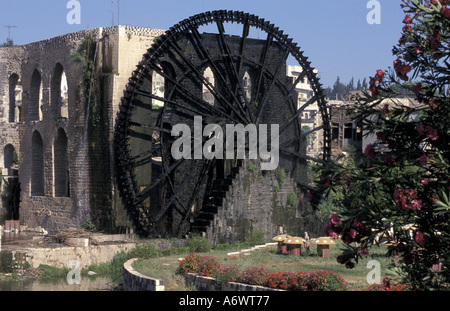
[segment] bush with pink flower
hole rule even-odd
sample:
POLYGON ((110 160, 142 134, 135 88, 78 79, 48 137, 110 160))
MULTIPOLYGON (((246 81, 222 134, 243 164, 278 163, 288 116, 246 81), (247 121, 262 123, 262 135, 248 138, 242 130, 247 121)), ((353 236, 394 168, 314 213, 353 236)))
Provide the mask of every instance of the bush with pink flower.
POLYGON ((378 237, 386 237, 392 245, 387 255, 395 255, 396 271, 407 283, 419 289, 441 289, 450 287, 450 198, 450 101, 449 93, 450 79, 450 0, 403 0, 402 7, 405 13, 399 41, 393 49, 393 66, 387 70, 377 70, 370 84, 370 89, 357 99, 355 120, 361 127, 364 133, 377 139, 365 147, 361 161, 350 167, 334 161, 321 170, 321 174, 317 179, 319 187, 318 192, 335 191, 343 194, 344 199, 338 202, 339 215, 333 213, 325 230, 325 235, 341 237, 347 247, 337 259, 351 269, 357 264, 362 252, 366 253, 381 241, 378 237), (443 269, 438 273, 431 268, 440 262, 443 269), (405 225, 413 229, 405 230, 405 225))

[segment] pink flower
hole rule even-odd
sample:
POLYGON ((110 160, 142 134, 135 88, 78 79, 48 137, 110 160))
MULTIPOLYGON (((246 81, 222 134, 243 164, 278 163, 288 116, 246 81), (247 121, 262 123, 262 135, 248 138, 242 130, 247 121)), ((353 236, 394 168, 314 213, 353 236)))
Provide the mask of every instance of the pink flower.
POLYGON ((415 191, 407 189, 403 189, 399 188, 394 191, 394 195, 393 195, 395 203, 396 203, 398 208, 404 210, 419 210, 421 209, 421 205, 419 201, 417 199, 417 194, 415 191))
POLYGON ((399 59, 398 59, 394 61, 394 69, 398 77, 402 80, 407 81, 408 79, 407 75, 411 70, 411 69, 410 65, 405 64, 399 59))
POLYGON ((418 129, 418 133, 421 135, 426 136, 432 140, 434 141, 438 139, 439 138, 438 133, 438 131, 432 127, 428 125, 420 124, 419 128, 418 129))
POLYGON ((378 82, 383 82, 384 74, 383 70, 379 69, 378 69, 376 73, 375 80, 378 82))
POLYGON ((372 144, 368 144, 366 147, 364 152, 369 158, 374 159, 376 158, 376 154, 372 144))
POLYGON ((426 245, 425 244, 424 236, 422 232, 418 231, 417 231, 415 235, 415 239, 416 243, 417 243, 422 246, 426 245))
POLYGON ((351 238, 354 239, 355 239, 357 234, 356 229, 355 231, 352 227, 352 229, 350 229, 350 233, 349 233, 351 238))
POLYGON ((338 219, 338 215, 337 212, 332 212, 334 213, 330 214, 330 220, 332 224, 336 225, 340 225, 342 222, 338 219))
POLYGON ((412 22, 412 20, 410 16, 408 15, 406 15, 403 21, 403 23, 407 24, 411 24, 412 22))
POLYGON ((421 185, 423 186, 427 186, 429 184, 429 180, 428 179, 424 179, 421 181, 421 185))
POLYGON ((338 235, 334 230, 331 223, 328 223, 325 227, 324 232, 325 236, 328 236, 334 239, 337 239, 338 237, 338 235))

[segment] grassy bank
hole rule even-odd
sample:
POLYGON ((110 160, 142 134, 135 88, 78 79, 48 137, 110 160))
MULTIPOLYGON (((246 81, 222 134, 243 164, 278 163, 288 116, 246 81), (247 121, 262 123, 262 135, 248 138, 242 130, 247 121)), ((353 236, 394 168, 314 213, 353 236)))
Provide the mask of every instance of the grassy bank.
MULTIPOLYGON (((253 267, 264 266, 273 272, 286 271, 296 272, 301 271, 324 270, 335 271, 350 285, 352 290, 356 290, 363 289, 368 287, 367 278, 369 272, 373 270, 373 266, 367 267, 368 262, 372 260, 376 260, 380 263, 381 271, 381 280, 388 275, 386 271, 389 265, 390 260, 383 255, 386 253, 386 248, 382 246, 369 256, 360 261, 358 265, 353 269, 347 269, 336 261, 336 257, 340 254, 341 242, 337 240, 337 245, 331 247, 330 257, 324 258, 316 256, 316 247, 312 245, 308 254, 302 248, 302 255, 298 257, 290 255, 284 255, 278 254, 276 247, 261 249, 252 252, 248 255, 241 255, 239 258, 227 259, 227 253, 242 250, 242 245, 221 246, 205 251, 196 252, 204 256, 212 256, 218 259, 223 266, 228 265, 236 265, 242 271, 247 268, 253 267)), ((135 263, 134 268, 140 272, 146 275, 157 278, 164 279, 166 283, 166 290, 170 291, 177 290, 191 290, 184 283, 184 279, 175 273, 179 264, 179 258, 188 255, 189 251, 173 255, 142 259, 135 263)))

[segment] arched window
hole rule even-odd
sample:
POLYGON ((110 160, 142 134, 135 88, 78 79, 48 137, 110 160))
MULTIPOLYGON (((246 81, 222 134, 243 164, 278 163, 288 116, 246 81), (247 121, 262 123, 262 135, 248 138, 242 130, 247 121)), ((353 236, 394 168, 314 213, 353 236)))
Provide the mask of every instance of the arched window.
POLYGON ((9 122, 19 122, 20 120, 20 112, 22 100, 22 88, 19 77, 17 74, 12 74, 9 79, 9 122))
POLYGON ((10 144, 9 144, 5 146, 4 151, 4 168, 8 170, 8 176, 10 176, 14 175, 14 170, 18 169, 17 168, 18 162, 18 157, 14 147, 10 144))
POLYGON ((34 131, 32 138, 31 159, 31 196, 44 196, 44 149, 42 137, 38 131, 34 131))
POLYGON ((35 69, 32 75, 30 87, 29 98, 28 113, 29 121, 42 120, 41 102, 42 98, 42 80, 41 75, 37 69, 35 69))
POLYGON ((52 117, 55 119, 64 118, 68 118, 68 88, 66 76, 65 71, 63 67, 60 63, 57 63, 54 69, 51 84, 51 107, 52 117))
POLYGON ((68 160, 68 141, 67 136, 64 130, 60 128, 57 133, 54 144, 54 174, 55 196, 58 197, 69 197, 69 183, 68 160))
MULTIPOLYGON (((202 99, 211 104, 212 105, 214 105, 214 97, 209 88, 204 84, 203 83, 202 90, 202 99)), ((207 67, 204 71, 203 75, 210 84, 214 87, 215 85, 215 80, 214 75, 210 67, 207 67)))

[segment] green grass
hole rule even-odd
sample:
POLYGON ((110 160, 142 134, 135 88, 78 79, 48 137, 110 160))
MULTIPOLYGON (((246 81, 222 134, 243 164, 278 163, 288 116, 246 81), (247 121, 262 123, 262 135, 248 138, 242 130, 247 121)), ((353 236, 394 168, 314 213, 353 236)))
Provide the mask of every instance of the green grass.
MULTIPOLYGON (((276 247, 256 250, 247 255, 242 255, 235 259, 227 259, 227 253, 249 248, 244 245, 214 248, 209 251, 196 253, 205 256, 212 256, 218 259, 223 266, 230 265, 237 265, 241 271, 247 268, 263 265, 273 272, 284 271, 291 271, 296 272, 301 271, 324 270, 335 271, 350 285, 352 290, 362 289, 368 287, 367 275, 374 267, 367 267, 367 263, 371 260, 376 260, 380 263, 381 271, 381 280, 388 275, 386 271, 389 265, 390 259, 385 257, 386 250, 385 246, 375 247, 372 254, 360 261, 354 269, 347 269, 344 265, 340 264, 336 261, 336 257, 340 254, 340 248, 343 248, 342 242, 338 241, 336 245, 331 246, 330 251, 330 257, 324 258, 316 256, 316 247, 312 244, 308 255, 302 247, 302 254, 300 257, 278 254, 276 247)), ((179 264, 178 259, 190 254, 187 250, 185 253, 155 258, 142 259, 136 262, 134 268, 143 274, 148 276, 165 280, 166 288, 167 291, 183 290, 193 290, 184 284, 184 279, 175 273, 179 264)))

